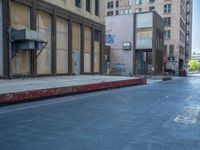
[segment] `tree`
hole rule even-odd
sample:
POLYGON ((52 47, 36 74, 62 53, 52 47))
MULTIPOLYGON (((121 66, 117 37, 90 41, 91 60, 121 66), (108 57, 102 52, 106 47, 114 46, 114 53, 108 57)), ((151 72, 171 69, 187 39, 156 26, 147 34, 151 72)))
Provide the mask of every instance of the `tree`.
POLYGON ((199 61, 195 60, 190 60, 188 63, 189 69, 192 71, 196 71, 200 69, 200 65, 199 61))

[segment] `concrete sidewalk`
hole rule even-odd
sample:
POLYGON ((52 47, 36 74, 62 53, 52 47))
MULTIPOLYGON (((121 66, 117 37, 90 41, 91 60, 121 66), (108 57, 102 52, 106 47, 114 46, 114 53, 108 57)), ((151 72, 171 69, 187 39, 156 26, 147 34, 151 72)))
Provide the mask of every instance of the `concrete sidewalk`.
POLYGON ((105 76, 90 76, 85 75, 81 76, 61 76, 53 77, 31 78, 22 79, 6 80, 0 80, 0 104, 6 103, 10 103, 25 100, 55 96, 85 92, 93 91, 98 90, 128 86, 134 85, 145 84, 145 79, 141 78, 131 77, 127 77, 105 76))

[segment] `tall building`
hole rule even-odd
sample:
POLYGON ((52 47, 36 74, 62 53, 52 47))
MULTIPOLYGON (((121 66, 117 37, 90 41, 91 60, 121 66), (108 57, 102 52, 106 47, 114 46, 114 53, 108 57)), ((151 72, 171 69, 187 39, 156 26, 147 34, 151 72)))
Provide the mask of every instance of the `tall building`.
POLYGON ((105 43, 105 0, 0 0, 0 78, 16 77, 21 76, 44 76, 67 75, 94 74, 101 74, 104 59, 103 54, 105 43))
POLYGON ((165 30, 164 34, 165 40, 164 44, 165 44, 164 52, 166 60, 166 69, 175 71, 177 76, 180 70, 185 69, 187 61, 191 58, 192 30, 192 8, 193 0, 107 0, 106 5, 106 16, 119 15, 125 15, 131 13, 135 13, 151 11, 155 11, 164 19, 165 25, 165 30))

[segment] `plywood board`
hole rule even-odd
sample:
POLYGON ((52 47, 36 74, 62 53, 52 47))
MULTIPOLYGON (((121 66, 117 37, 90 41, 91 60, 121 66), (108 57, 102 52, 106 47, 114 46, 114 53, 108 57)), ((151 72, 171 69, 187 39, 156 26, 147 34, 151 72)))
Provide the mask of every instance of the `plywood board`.
POLYGON ((91 53, 84 53, 84 72, 86 73, 90 73, 91 71, 91 53))
POLYGON ((61 74, 65 74, 68 73, 68 21, 64 19, 60 18, 57 18, 57 26, 56 24, 57 30, 56 29, 57 33, 57 45, 56 43, 57 47, 57 52, 56 50, 57 56, 57 73, 61 74))
POLYGON ((48 14, 41 11, 38 11, 37 14, 37 30, 45 35, 45 39, 48 43, 47 45, 38 58, 37 63, 37 74, 51 74, 51 67, 52 63, 51 60, 52 56, 51 49, 51 16, 48 14))
POLYGON ((81 28, 80 24, 76 23, 73 22, 72 25, 72 50, 75 51, 80 51, 81 49, 81 28))
POLYGON ((91 52, 91 29, 89 27, 85 27, 84 30, 84 52, 92 53, 91 52))
POLYGON ((90 73, 91 71, 91 28, 87 27, 85 27, 84 30, 84 72, 86 73, 90 73))
POLYGON ((98 41, 94 41, 94 54, 100 54, 100 42, 98 41))
MULTIPOLYGON (((11 24, 12 28, 19 29, 30 29, 30 8, 20 4, 13 2, 11 2, 11 24)), ((30 74, 30 56, 30 52, 28 51, 20 51, 17 55, 17 56, 13 58, 13 62, 12 67, 13 75, 23 75, 30 74)))
POLYGON ((94 44, 94 72, 100 72, 100 42, 99 41, 95 41, 94 44))
POLYGON ((99 54, 95 54, 94 57, 94 71, 95 73, 99 73, 100 71, 100 55, 99 54))

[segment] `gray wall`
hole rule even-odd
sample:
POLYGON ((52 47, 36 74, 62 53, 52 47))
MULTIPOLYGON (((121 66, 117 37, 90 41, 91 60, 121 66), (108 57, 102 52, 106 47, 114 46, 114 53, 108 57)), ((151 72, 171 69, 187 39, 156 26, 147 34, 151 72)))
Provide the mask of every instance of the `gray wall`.
POLYGON ((126 75, 133 74, 133 27, 133 14, 129 14, 131 15, 126 15, 116 16, 106 17, 105 21, 106 23, 106 36, 110 36, 111 39, 109 44, 106 40, 106 45, 112 46, 111 47, 110 55, 111 57, 110 59, 111 63, 110 67, 115 69, 118 68, 118 69, 122 68, 121 75, 126 75), (126 42, 131 42, 131 50, 123 50, 123 43, 126 42))
POLYGON ((2 0, 0 0, 0 76, 3 76, 3 46, 2 33, 3 35, 2 28, 2 0))
POLYGON ((137 14, 136 20, 137 18, 136 24, 136 28, 149 28, 153 27, 153 13, 139 13, 141 14, 137 14))

